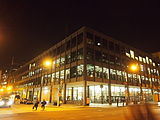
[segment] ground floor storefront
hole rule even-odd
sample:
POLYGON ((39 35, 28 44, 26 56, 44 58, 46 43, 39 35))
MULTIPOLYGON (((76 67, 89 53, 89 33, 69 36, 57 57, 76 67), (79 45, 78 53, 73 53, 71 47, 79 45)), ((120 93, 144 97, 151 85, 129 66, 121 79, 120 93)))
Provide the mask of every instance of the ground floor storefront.
POLYGON ((61 100, 65 103, 78 104, 83 104, 84 102, 84 100, 86 100, 85 103, 91 103, 110 104, 118 102, 123 102, 125 101, 137 103, 142 101, 147 102, 152 101, 156 101, 160 98, 157 99, 158 96, 159 98, 159 92, 158 94, 154 92, 156 90, 149 88, 144 88, 137 86, 128 86, 120 84, 110 84, 110 85, 102 83, 94 82, 86 82, 86 84, 83 83, 85 82, 80 82, 76 83, 77 82, 70 84, 56 85, 52 85, 40 87, 31 88, 27 88, 20 91, 19 91, 21 98, 26 98, 31 100, 35 99, 39 99, 37 100, 41 101, 44 99, 48 102, 52 103, 53 102, 61 100))

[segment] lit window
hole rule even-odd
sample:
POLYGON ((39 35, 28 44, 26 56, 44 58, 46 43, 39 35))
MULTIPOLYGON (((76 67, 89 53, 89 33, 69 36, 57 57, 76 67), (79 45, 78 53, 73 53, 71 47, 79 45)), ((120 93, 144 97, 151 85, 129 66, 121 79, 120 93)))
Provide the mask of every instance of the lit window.
POLYGON ((142 61, 142 57, 140 56, 139 56, 139 61, 143 62, 142 61))
POLYGON ((87 64, 87 75, 91 77, 95 76, 93 75, 94 73, 94 66, 91 64, 87 64))
POLYGON ((60 72, 60 79, 64 79, 64 70, 63 70, 61 71, 60 72))
POLYGON ((152 59, 149 59, 149 61, 152 65, 152 59))
POLYGON ((150 68, 148 68, 148 73, 151 74, 150 72, 150 68))
POLYGON ((138 60, 138 57, 135 57, 136 60, 138 60))
POLYGON ((143 62, 146 63, 145 57, 144 59, 143 57, 143 62))
POLYGON ((131 59, 132 57, 134 60, 134 51, 130 50, 131 59))
POLYGON ((126 53, 126 56, 130 57, 130 54, 128 53, 126 53))
POLYGON ((77 72, 78 76, 82 76, 83 72, 84 65, 78 65, 77 68, 77 72))
POLYGON ((96 66, 95 67, 95 77, 100 78, 102 78, 102 67, 96 66))
POLYGON ((32 65, 30 63, 29 66, 29 70, 30 70, 32 65))
POLYGON ((149 59, 150 58, 146 57, 146 63, 149 64, 149 59))
POLYGON ((142 71, 144 71, 144 69, 143 65, 140 65, 141 72, 142 71))
POLYGON ((155 66, 155 63, 153 63, 153 66, 155 66))

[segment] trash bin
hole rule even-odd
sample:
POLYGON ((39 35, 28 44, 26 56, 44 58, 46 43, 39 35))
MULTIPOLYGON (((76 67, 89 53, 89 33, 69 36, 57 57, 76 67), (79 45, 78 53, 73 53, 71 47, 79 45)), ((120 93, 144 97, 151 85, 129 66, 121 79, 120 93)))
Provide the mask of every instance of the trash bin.
POLYGON ((87 98, 86 103, 86 105, 89 105, 90 103, 90 98, 87 98))

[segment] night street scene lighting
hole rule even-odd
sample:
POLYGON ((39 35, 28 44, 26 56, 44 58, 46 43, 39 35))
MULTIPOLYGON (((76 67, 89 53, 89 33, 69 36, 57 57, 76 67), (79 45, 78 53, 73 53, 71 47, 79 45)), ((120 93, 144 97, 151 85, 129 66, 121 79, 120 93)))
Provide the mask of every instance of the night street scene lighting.
POLYGON ((160 12, 159 2, 154 0, 152 1, 100 1, 96 0, 92 1, 47 1, 37 0, 31 1, 25 0, 21 1, 17 0, 12 1, 6 0, 1 0, 0 3, 0 90, 0 120, 43 120, 54 119, 62 120, 66 119, 79 120, 101 119, 108 120, 160 120, 160 114, 160 35, 159 37, 160 29, 160 12))

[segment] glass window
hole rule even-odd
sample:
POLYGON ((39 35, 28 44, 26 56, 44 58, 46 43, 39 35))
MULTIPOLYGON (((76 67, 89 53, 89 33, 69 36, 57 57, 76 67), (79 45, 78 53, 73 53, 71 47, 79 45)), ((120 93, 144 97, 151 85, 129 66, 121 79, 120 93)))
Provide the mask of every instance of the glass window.
POLYGON ((75 62, 77 58, 77 52, 75 51, 71 53, 71 62, 75 62))
POLYGON ((54 82, 55 77, 55 73, 52 73, 51 83, 52 82, 54 82))
POLYGON ((116 80, 116 70, 112 69, 110 69, 110 79, 112 80, 116 80))
POLYGON ((69 64, 71 61, 71 56, 72 55, 68 54, 65 56, 66 60, 66 64, 69 64))
POLYGON ((57 82, 59 79, 59 72, 60 71, 56 72, 56 76, 55 77, 57 82))
POLYGON ((84 65, 80 64, 82 65, 78 65, 77 68, 77 72, 78 76, 82 76, 83 74, 84 65))
POLYGON ((60 72, 60 79, 64 79, 64 70, 63 70, 61 71, 60 72))
POLYGON ((95 60, 99 62, 103 61, 102 60, 102 55, 100 51, 95 51, 95 60))
POLYGON ((128 74, 128 82, 132 82, 133 79, 131 78, 133 78, 132 75, 133 74, 128 74))
POLYGON ((78 35, 77 38, 77 43, 78 45, 82 43, 83 41, 83 33, 82 33, 78 35))
POLYGON ((104 67, 103 68, 103 78, 105 79, 109 79, 109 69, 104 67))
POLYGON ((95 66, 95 77, 100 78, 102 78, 102 67, 98 66, 95 66))
POLYGON ((115 57, 115 61, 116 65, 120 65, 121 62, 119 57, 115 57))
POLYGON ((102 39, 101 43, 103 48, 108 49, 108 41, 106 39, 102 39))
POLYGON ((61 57, 61 65, 64 65, 65 63, 65 57, 61 57))
POLYGON ((57 49, 57 55, 61 54, 60 53, 61 48, 60 45, 57 49))
POLYGON ((120 46, 117 44, 115 44, 115 51, 116 53, 120 53, 120 46))
POLYGON ((141 63, 140 65, 140 70, 143 71, 144 71, 144 67, 141 63))
POLYGON ((79 49, 78 48, 77 55, 77 59, 79 60, 83 59, 83 48, 79 49))
POLYGON ((111 41, 109 41, 109 50, 114 51, 114 43, 111 41))
POLYGON ((67 41, 66 46, 66 50, 69 50, 70 48, 70 41, 71 40, 67 41))
POLYGON ((90 60, 94 60, 94 50, 90 48, 87 48, 87 59, 90 60))
POLYGON ((71 48, 75 47, 76 45, 76 37, 75 37, 71 39, 71 48))
POLYGON ((87 76, 93 77, 94 75, 94 65, 90 64, 87 64, 87 76))
POLYGON ((135 54, 134 56, 134 51, 130 50, 131 59, 132 57, 134 60, 135 54))
POLYGON ((68 79, 70 78, 70 69, 66 69, 66 74, 65 78, 68 79))
POLYGON ((127 73, 123 71, 122 74, 122 81, 127 82, 127 73))
POLYGON ((63 53, 65 50, 65 44, 63 44, 62 46, 61 44, 61 49, 60 53, 63 53))
POLYGON ((117 80, 122 81, 123 81, 122 78, 122 72, 118 70, 117 71, 117 80))
POLYGON ((115 62, 115 56, 111 55, 109 55, 109 57, 110 61, 109 59, 110 64, 114 64, 115 62))
POLYGON ((87 36, 88 40, 87 38, 87 44, 92 45, 94 45, 93 34, 87 32, 87 36))
POLYGON ((71 78, 75 78, 77 73, 77 67, 75 66, 73 67, 71 67, 70 72, 70 76, 71 78))
POLYGON ((126 47, 122 46, 119 48, 121 49, 121 53, 123 54, 127 53, 125 52, 125 48, 126 47))
POLYGON ((57 58, 55 62, 55 66, 58 67, 60 66, 60 58, 57 58))
POLYGON ((109 60, 108 55, 106 53, 102 53, 102 62, 108 64, 109 60))

